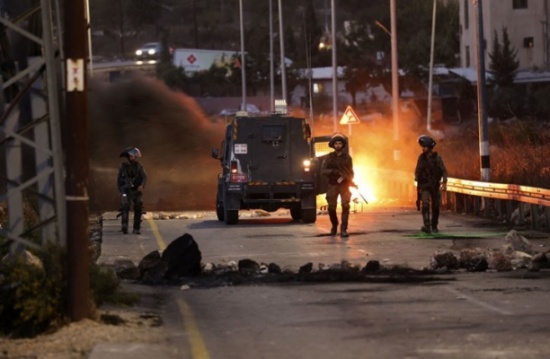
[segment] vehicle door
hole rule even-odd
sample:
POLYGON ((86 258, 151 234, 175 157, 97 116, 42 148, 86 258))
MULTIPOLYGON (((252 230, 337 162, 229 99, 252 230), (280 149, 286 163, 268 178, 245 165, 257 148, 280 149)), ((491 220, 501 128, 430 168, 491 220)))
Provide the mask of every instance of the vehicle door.
POLYGON ((270 182, 291 179, 291 162, 289 148, 290 144, 288 138, 289 131, 288 122, 283 119, 277 119, 269 118, 267 119, 256 119, 257 123, 250 127, 253 129, 248 136, 249 140, 250 152, 254 155, 249 157, 248 169, 249 173, 249 181, 266 181, 270 182))

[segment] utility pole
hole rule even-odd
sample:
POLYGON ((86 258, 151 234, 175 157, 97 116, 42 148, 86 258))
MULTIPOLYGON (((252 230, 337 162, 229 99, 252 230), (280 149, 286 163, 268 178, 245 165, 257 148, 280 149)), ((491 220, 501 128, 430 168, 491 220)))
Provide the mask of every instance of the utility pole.
POLYGON ((549 21, 548 16, 549 18, 548 9, 548 0, 544 0, 544 13, 543 18, 544 16, 543 25, 543 61, 545 68, 548 68, 550 64, 549 58, 550 42, 548 38, 548 31, 549 21))
POLYGON ((241 76, 242 86, 241 84, 242 92, 242 98, 241 111, 247 111, 246 92, 246 68, 245 55, 244 34, 244 30, 243 9, 242 0, 239 0, 240 22, 240 31, 241 53, 241 76))
POLYGON ((331 31, 332 59, 332 81, 333 103, 333 128, 335 133, 337 130, 338 118, 337 107, 337 100, 338 96, 337 89, 337 82, 338 78, 337 69, 337 59, 336 36, 336 21, 335 4, 335 0, 331 0, 331 31))
POLYGON ((433 86, 433 78, 434 56, 435 39, 436 19, 436 14, 437 0, 433 0, 433 8, 432 23, 431 46, 430 54, 429 77, 428 94, 427 117, 427 130, 431 131, 432 104, 433 92, 432 88, 433 86))
POLYGON ((483 32, 483 25, 482 4, 482 0, 473 0, 473 3, 476 8, 477 23, 476 30, 477 56, 477 78, 478 116, 479 138, 480 160, 480 170, 481 180, 488 182, 490 179, 490 158, 488 132, 488 125, 486 111, 486 92, 485 69, 485 42, 483 32))
POLYGON ((86 75, 87 27, 85 0, 65 0, 64 4, 65 24, 64 33, 66 76, 66 111, 65 116, 66 132, 66 179, 67 241, 69 312, 70 317, 74 322, 91 316, 90 306, 88 236, 89 200, 89 165, 86 75))
POLYGON ((280 59, 281 74, 282 92, 282 96, 286 104, 287 98, 287 94, 286 71, 286 63, 285 59, 284 40, 283 14, 282 5, 282 1, 278 0, 279 24, 279 29, 280 49, 280 53, 281 61, 280 59))
POLYGON ((399 77, 398 68, 397 29, 396 20, 396 0, 390 0, 391 24, 391 54, 392 76, 392 104, 393 126, 394 157, 395 162, 400 159, 400 152, 398 144, 399 138, 399 88, 398 75, 399 77))
POLYGON ((270 31, 269 35, 270 43, 269 41, 270 49, 270 110, 272 114, 275 108, 274 107, 274 92, 275 94, 274 85, 274 55, 273 32, 273 17, 272 0, 269 0, 269 31, 270 31))

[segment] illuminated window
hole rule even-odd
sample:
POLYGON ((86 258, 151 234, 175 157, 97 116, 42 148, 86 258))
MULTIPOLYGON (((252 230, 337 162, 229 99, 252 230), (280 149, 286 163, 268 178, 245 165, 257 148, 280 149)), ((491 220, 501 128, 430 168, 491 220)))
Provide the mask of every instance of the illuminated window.
POLYGON ((323 93, 324 89, 323 84, 318 83, 314 83, 313 86, 313 91, 316 95, 317 94, 323 93))

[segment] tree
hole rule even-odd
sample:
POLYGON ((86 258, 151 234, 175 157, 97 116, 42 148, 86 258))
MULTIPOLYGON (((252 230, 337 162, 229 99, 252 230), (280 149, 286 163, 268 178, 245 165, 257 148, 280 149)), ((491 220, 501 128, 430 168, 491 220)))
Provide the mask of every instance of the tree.
POLYGON ((493 74, 493 83, 499 87, 508 87, 513 86, 515 77, 519 66, 519 61, 517 58, 517 50, 511 45, 506 28, 502 28, 502 44, 500 43, 497 31, 495 30, 494 34, 495 38, 493 44, 493 48, 491 53, 489 53, 490 62, 489 67, 493 74))
POLYGON ((517 58, 517 50, 511 45, 506 28, 502 28, 502 45, 500 42, 497 32, 493 33, 495 37, 492 50, 489 54, 490 62, 489 67, 492 72, 493 78, 491 82, 495 85, 490 96, 488 113, 491 117, 500 118, 505 118, 513 116, 518 117, 523 116, 524 104, 524 95, 514 88, 514 81, 519 65, 517 58))

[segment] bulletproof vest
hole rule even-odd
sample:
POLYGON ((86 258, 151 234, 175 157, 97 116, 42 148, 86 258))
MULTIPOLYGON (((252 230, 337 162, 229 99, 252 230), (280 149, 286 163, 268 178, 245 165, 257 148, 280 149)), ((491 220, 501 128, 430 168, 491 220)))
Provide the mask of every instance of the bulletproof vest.
POLYGON ((443 174, 441 169, 438 165, 437 159, 438 157, 437 151, 427 155, 421 155, 420 173, 418 179, 419 183, 424 184, 435 185, 439 184, 443 174))
POLYGON ((123 176, 132 183, 134 188, 135 188, 141 185, 143 180, 140 169, 141 165, 138 163, 124 163, 123 166, 124 171, 123 172, 123 176))

